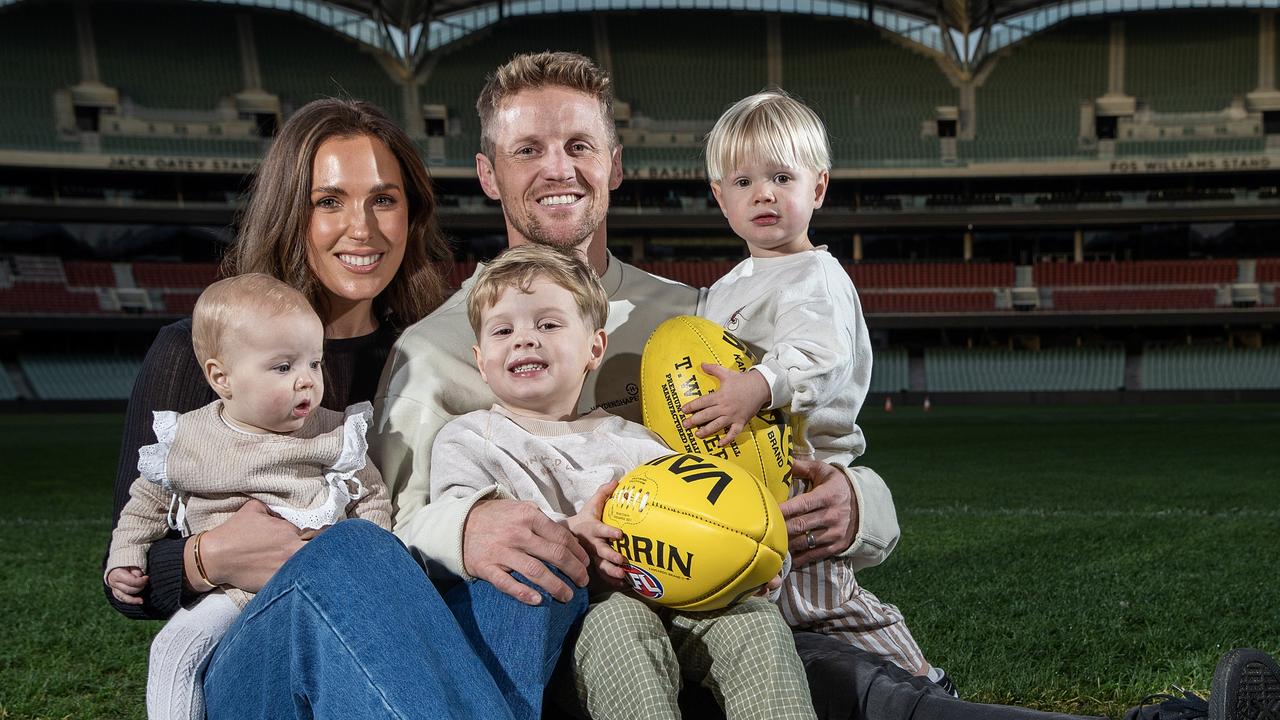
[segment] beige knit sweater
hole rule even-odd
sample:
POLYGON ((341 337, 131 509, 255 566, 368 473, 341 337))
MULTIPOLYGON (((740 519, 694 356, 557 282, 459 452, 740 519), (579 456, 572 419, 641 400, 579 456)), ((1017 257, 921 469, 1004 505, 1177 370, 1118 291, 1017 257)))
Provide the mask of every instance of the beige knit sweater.
MULTIPOLYGON (((220 416, 220 399, 198 410, 182 414, 156 412, 155 430, 160 443, 142 448, 138 465, 142 474, 130 487, 130 498, 113 533, 106 572, 118 567, 138 567, 145 571, 149 545, 174 527, 186 536, 215 528, 230 518, 250 498, 260 500, 279 515, 304 529, 322 528, 345 517, 363 518, 390 529, 391 505, 378 469, 368 462, 364 434, 372 410, 367 402, 350 407, 345 415, 318 406, 299 430, 289 434, 248 434, 229 427, 220 416)), ((231 588, 227 592, 242 608, 251 595, 231 588)))

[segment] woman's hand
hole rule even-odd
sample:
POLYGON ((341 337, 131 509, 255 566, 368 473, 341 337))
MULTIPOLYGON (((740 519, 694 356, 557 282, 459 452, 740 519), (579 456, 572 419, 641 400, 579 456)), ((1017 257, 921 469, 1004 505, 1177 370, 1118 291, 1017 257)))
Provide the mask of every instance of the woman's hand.
MULTIPOLYGON (((291 523, 272 514, 262 502, 250 499, 225 523, 205 533, 200 546, 202 563, 210 581, 220 586, 227 585, 252 593, 258 592, 276 572, 304 543, 302 531, 291 523)), ((185 565, 187 584, 196 591, 208 591, 192 559, 193 538, 188 540, 185 565)))
POLYGON ((847 549, 851 544, 859 526, 858 509, 854 501, 850 481, 841 469, 827 463, 798 459, 793 462, 793 476, 807 479, 808 490, 783 502, 780 507, 786 520, 793 566, 798 568, 814 561, 829 558, 847 549))

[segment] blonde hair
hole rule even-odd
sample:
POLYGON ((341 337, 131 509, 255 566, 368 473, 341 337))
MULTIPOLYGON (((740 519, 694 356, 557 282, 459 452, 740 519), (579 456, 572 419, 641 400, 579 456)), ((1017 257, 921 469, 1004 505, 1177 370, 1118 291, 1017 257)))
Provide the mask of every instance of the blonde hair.
POLYGON ((516 55, 489 75, 476 103, 481 129, 481 152, 493 160, 493 140, 490 133, 490 127, 501 105, 506 99, 523 91, 553 86, 566 88, 588 95, 599 103, 611 147, 618 145, 614 121, 612 86, 610 78, 590 59, 580 54, 571 52, 542 52, 516 55))
POLYGON ((830 152, 828 138, 822 121, 810 108, 781 90, 768 90, 744 98, 733 105, 718 120, 706 138, 706 164, 710 181, 718 183, 728 173, 748 162, 762 159, 782 166, 807 169, 817 173, 830 170, 830 152))
POLYGON ((226 349, 225 339, 228 333, 239 327, 247 320, 252 321, 265 317, 276 317, 293 312, 304 312, 315 316, 315 311, 302 293, 280 280, 262 273, 249 273, 220 280, 207 287, 201 294, 194 308, 192 318, 192 341, 197 360, 202 364, 210 358, 220 358, 226 349))
POLYGON ((544 277, 571 293, 582 317, 590 323, 593 330, 604 328, 608 314, 608 302, 607 295, 595 272, 572 251, 534 244, 525 244, 508 249, 487 265, 478 277, 467 299, 467 315, 474 332, 479 336, 483 312, 496 304, 501 293, 509 287, 528 293, 535 278, 544 277))

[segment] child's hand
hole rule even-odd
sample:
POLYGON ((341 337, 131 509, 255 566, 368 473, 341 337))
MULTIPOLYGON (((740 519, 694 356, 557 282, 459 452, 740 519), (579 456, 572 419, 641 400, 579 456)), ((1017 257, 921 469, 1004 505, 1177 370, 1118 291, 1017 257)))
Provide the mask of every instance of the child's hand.
POLYGON ((695 434, 699 438, 706 438, 727 429, 720 443, 726 444, 738 436, 749 422, 772 397, 768 383, 760 372, 738 372, 715 364, 703 363, 702 370, 719 380, 720 388, 686 404, 680 410, 688 416, 683 422, 684 428, 699 427, 695 434))
POLYGON ((617 481, 613 481, 600 487, 578 513, 567 518, 565 522, 569 529, 579 540, 589 557, 592 574, 609 586, 615 588, 621 587, 626 576, 624 568, 627 564, 626 559, 609 545, 610 540, 621 539, 622 531, 600 521, 604 505, 617 486, 617 481))
POLYGON ((143 573, 139 567, 118 567, 110 571, 107 576, 107 585, 111 587, 113 596, 121 602, 132 605, 140 605, 143 601, 140 595, 148 581, 149 577, 143 573))

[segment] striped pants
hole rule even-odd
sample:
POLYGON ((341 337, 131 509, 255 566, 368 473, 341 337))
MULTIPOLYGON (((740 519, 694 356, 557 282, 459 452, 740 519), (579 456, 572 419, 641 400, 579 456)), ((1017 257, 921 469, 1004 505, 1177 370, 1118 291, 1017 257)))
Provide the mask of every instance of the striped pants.
POLYGON ((775 607, 764 598, 754 597, 724 610, 702 613, 683 613, 651 607, 636 599, 618 592, 599 598, 590 606, 569 662, 573 683, 563 682, 555 691, 559 703, 597 720, 640 720, 681 718, 677 700, 683 679, 709 688, 729 720, 815 719, 815 715, 804 668, 797 654, 791 632, 775 607))
POLYGON ((858 584, 848 560, 833 558, 794 569, 785 577, 778 605, 787 623, 796 631, 808 631, 838 637, 880 659, 889 661, 913 674, 923 673, 929 666, 898 608, 881 600, 858 584))

